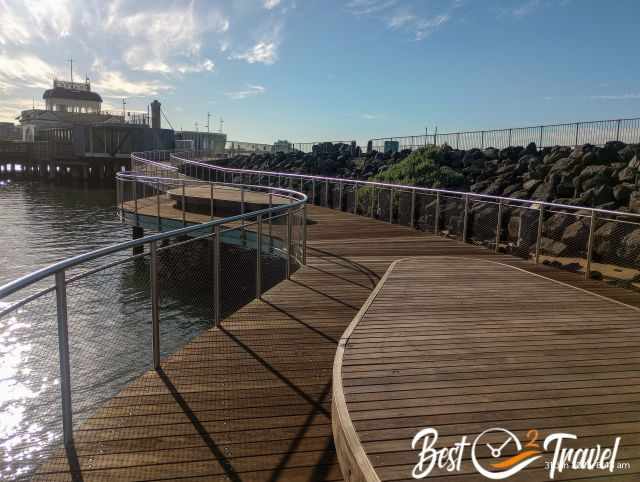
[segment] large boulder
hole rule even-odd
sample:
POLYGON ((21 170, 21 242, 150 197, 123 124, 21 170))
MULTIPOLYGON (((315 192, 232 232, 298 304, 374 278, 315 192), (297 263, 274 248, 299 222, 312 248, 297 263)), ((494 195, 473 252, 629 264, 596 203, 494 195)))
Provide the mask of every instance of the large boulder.
POLYGON ((628 204, 632 193, 634 192, 635 186, 634 184, 626 183, 622 183, 617 185, 613 189, 613 195, 616 201, 620 204, 628 204))
POLYGON ((590 226, 590 220, 581 219, 574 222, 565 228, 561 240, 566 245, 574 252, 580 252, 587 249, 590 226))
POLYGON ((569 156, 572 148, 568 147, 557 146, 551 149, 550 153, 546 154, 543 159, 544 164, 553 164, 559 160, 565 158, 569 156))
POLYGON ((543 255, 546 255, 559 257, 566 256, 568 252, 568 248, 566 244, 547 237, 542 237, 540 243, 540 250, 543 255))
POLYGON ((523 190, 525 190, 529 193, 530 193, 536 190, 541 183, 542 185, 542 181, 537 179, 531 179, 531 180, 524 182, 522 185, 523 190))
POLYGON ((575 221, 575 217, 568 215, 564 213, 556 213, 544 221, 543 228, 544 236, 554 239, 560 239, 566 228, 575 221))
POLYGON ((538 186, 535 190, 531 196, 531 200, 536 200, 548 202, 554 198, 555 194, 555 190, 553 185, 548 183, 543 183, 538 186))
POLYGON ((640 214, 640 191, 635 191, 630 194, 629 199, 629 208, 630 212, 640 214))
POLYGON ((610 167, 602 165, 592 165, 587 167, 582 170, 577 178, 575 178, 574 184, 578 192, 582 192, 597 186, 605 184, 613 184, 612 170, 610 167))
POLYGON ((619 258, 627 265, 636 266, 640 265, 640 228, 637 228, 622 238, 618 251, 619 258))
POLYGON ((627 183, 635 183, 638 174, 638 170, 631 167, 625 167, 619 171, 617 176, 620 182, 627 183))

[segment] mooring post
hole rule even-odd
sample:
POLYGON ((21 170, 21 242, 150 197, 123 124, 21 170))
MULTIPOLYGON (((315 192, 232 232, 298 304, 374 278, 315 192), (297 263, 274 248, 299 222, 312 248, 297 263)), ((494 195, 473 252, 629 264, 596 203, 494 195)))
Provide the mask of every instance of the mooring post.
POLYGON ((256 299, 261 299, 262 291, 262 225, 262 216, 261 214, 257 216, 257 227, 256 250, 257 255, 256 260, 256 299))
POLYGON ((152 353, 154 369, 158 370, 160 367, 160 341, 159 318, 159 302, 160 298, 159 293, 158 265, 157 246, 157 242, 153 240, 150 244, 150 268, 151 290, 152 320, 152 353))
POLYGON ((585 279, 591 279, 591 266, 593 253, 593 249, 594 237, 597 224, 597 214, 595 210, 592 210, 591 213, 590 225, 588 241, 587 250, 587 256, 585 274, 585 279))
POLYGON ((543 234, 544 216, 544 205, 541 204, 539 208, 539 214, 537 231, 537 235, 535 251, 535 263, 538 264, 539 262, 541 247, 541 242, 543 234))
POLYGON ((72 409, 71 386, 70 358, 68 334, 68 323, 67 298, 65 272, 66 271, 62 270, 55 273, 56 300, 59 354, 60 379, 63 431, 63 437, 64 445, 67 447, 73 444, 73 414, 72 409))
POLYGON ((502 200, 499 200, 498 205, 498 210, 496 230, 495 252, 498 253, 499 251, 501 237, 502 225, 503 209, 503 205, 502 200))
POLYGON ((221 321, 221 238, 220 240, 221 232, 220 225, 216 225, 214 228, 214 248, 213 271, 214 293, 214 327, 217 327, 221 321))

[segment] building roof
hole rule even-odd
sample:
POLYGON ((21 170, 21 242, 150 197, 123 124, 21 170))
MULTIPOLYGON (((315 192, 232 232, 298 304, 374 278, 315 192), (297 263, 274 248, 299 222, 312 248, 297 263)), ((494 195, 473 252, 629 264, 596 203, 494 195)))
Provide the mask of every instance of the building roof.
POLYGON ((96 92, 76 90, 69 89, 58 87, 54 87, 56 88, 46 90, 43 95, 43 99, 58 98, 74 100, 87 101, 102 102, 101 96, 96 92))

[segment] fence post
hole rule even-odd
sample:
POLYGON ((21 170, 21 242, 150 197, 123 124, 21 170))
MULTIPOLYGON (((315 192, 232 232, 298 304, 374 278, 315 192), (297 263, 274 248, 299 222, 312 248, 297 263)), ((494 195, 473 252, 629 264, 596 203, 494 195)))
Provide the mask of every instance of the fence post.
POLYGON ((153 366, 156 370, 160 368, 160 342, 159 319, 159 296, 157 250, 157 241, 152 241, 150 244, 150 261, 151 295, 152 317, 152 346, 153 366))
POLYGON ((262 250, 262 216, 261 214, 257 216, 257 228, 256 249, 257 253, 256 264, 256 299, 261 299, 262 291, 262 256, 261 258, 262 250))
POLYGON ((620 131, 621 119, 619 119, 617 120, 616 137, 616 141, 619 141, 620 139, 620 131))
POLYGON ((462 242, 465 243, 467 242, 468 220, 469 212, 469 196, 465 195, 464 215, 463 224, 462 242))
POLYGON ((581 123, 577 122, 576 125, 575 142, 574 146, 577 146, 578 144, 578 140, 579 124, 581 123))
POLYGON ((214 228, 214 247, 213 272, 214 292, 214 327, 218 326, 221 320, 221 251, 220 247, 221 241, 220 237, 221 233, 220 225, 216 225, 214 228))
POLYGON ((540 126, 540 139, 539 148, 542 148, 543 146, 543 126, 540 126))
POLYGON ((182 220, 183 226, 186 226, 186 206, 185 201, 186 203, 185 187, 185 183, 183 180, 182 185, 182 220))
POLYGON ((459 149, 459 143, 460 133, 458 133, 460 132, 456 133, 456 149, 459 149))
POLYGON ((415 211, 416 191, 414 187, 411 192, 411 198, 410 219, 410 227, 414 228, 415 226, 415 211))
POLYGON ((439 228, 440 208, 440 194, 438 191, 436 194, 436 209, 434 223, 434 232, 435 234, 439 234, 439 228))
POLYGON ((390 188, 390 192, 389 209, 389 223, 393 225, 393 218, 394 220, 393 213, 393 208, 394 202, 393 204, 395 192, 394 188, 390 188))
POLYGON ((499 200, 498 205, 498 210, 496 230, 495 252, 498 253, 499 251, 502 227, 503 205, 502 200, 499 200))
POLYGON ((597 213, 592 209, 589 233, 587 249, 587 259, 585 273, 585 279, 591 279, 591 266, 593 251, 593 243, 596 226, 597 220, 597 213))
POLYGON ((544 211, 544 205, 541 204, 539 208, 539 218, 538 223, 537 234, 535 254, 535 263, 538 264, 539 260, 541 245, 541 241, 543 233, 544 211))
POLYGON ((481 149, 484 149, 484 135, 485 131, 481 131, 481 149))
POLYGON ((508 143, 507 147, 511 147, 512 143, 512 129, 510 128, 509 130, 508 143))
POLYGON ((61 269, 55 275, 57 318, 59 354, 61 399, 62 409, 63 433, 63 439, 65 447, 73 444, 73 414, 72 409, 71 386, 70 359, 68 333, 68 322, 67 301, 65 271, 61 269))

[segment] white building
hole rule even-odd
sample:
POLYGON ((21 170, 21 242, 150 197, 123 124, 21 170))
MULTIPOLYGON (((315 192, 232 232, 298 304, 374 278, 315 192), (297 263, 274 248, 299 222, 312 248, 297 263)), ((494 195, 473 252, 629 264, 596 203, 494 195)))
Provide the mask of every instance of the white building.
POLYGON ((102 99, 100 95, 91 91, 90 83, 88 79, 83 83, 72 82, 53 80, 53 88, 45 91, 43 97, 46 103, 46 111, 78 113, 100 113, 101 109, 102 99))

